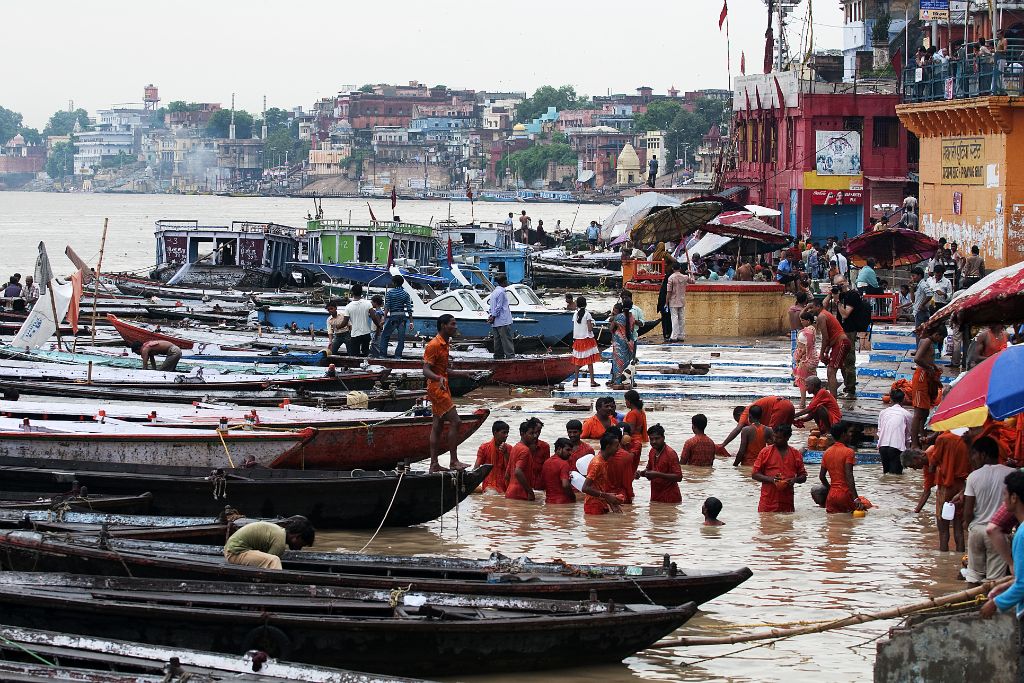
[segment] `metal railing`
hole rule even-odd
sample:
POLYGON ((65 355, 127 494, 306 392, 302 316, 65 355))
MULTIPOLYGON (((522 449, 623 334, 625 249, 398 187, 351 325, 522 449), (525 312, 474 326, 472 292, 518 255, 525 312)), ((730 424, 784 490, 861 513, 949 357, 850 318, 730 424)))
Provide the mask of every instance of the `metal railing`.
POLYGON ((932 62, 921 67, 909 66, 904 69, 902 83, 902 102, 911 103, 990 96, 1020 96, 1024 91, 1024 50, 1014 49, 989 55, 950 60, 946 62, 932 62))

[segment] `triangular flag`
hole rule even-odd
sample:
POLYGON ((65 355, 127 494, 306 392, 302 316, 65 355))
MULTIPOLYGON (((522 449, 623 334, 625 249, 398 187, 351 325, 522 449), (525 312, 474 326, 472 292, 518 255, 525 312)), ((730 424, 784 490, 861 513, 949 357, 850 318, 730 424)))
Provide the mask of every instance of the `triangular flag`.
POLYGON ((720 14, 719 25, 720 31, 727 18, 728 12, 727 0, 723 0, 723 7, 720 14))

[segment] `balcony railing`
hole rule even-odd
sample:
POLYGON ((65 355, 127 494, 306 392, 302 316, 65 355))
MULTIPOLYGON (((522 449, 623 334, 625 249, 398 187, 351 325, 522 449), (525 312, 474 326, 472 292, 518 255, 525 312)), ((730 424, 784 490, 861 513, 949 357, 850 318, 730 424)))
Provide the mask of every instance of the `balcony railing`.
POLYGON ((986 56, 950 60, 945 63, 934 62, 921 67, 911 66, 904 69, 902 84, 902 95, 904 103, 911 103, 981 97, 992 95, 1003 96, 1021 96, 1024 91, 1024 51, 1013 50, 986 56))

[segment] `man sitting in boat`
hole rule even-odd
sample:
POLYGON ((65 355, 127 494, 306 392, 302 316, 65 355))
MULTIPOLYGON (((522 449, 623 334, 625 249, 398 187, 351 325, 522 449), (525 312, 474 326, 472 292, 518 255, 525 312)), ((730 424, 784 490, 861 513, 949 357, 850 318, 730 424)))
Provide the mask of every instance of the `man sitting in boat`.
POLYGON ((155 370, 174 371, 181 358, 181 349, 171 342, 162 340, 152 340, 144 343, 136 342, 131 344, 132 350, 141 356, 143 369, 150 367, 155 370), (156 364, 155 355, 165 355, 165 359, 158 368, 156 364))
POLYGON ((282 569, 281 558, 286 549, 297 550, 313 545, 315 538, 315 529, 305 517, 294 516, 276 523, 266 522, 254 522, 247 524, 230 536, 224 548, 224 556, 228 563, 277 570, 282 569))

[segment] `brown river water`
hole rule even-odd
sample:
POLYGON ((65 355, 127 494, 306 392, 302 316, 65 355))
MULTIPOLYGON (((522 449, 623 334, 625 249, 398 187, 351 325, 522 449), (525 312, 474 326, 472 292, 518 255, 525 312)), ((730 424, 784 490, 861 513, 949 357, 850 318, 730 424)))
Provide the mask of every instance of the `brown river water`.
MULTIPOLYGON (((921 484, 921 473, 910 469, 902 476, 881 474, 881 465, 862 465, 854 468, 858 491, 877 505, 861 520, 845 514, 828 515, 810 501, 809 488, 817 479, 819 466, 808 465, 809 483, 797 488, 796 514, 761 514, 756 511, 760 485, 750 479, 750 468, 734 468, 722 457, 712 469, 683 467, 682 506, 650 505, 648 483, 636 482, 636 501, 621 514, 585 518, 581 504, 549 506, 536 502, 506 500, 493 492, 473 495, 441 520, 415 528, 382 530, 367 552, 410 554, 445 554, 484 558, 493 551, 540 560, 560 558, 573 563, 659 564, 664 553, 684 567, 716 568, 751 567, 753 578, 705 606, 677 635, 727 636, 754 630, 757 625, 840 619, 853 613, 876 611, 964 588, 955 578, 961 555, 938 552, 932 504, 919 515, 913 512, 921 484), (723 501, 723 527, 702 527, 701 504, 710 495, 723 501)), ((618 665, 500 676, 479 676, 479 680, 623 681, 642 680, 814 681, 871 678, 877 638, 898 622, 884 621, 790 639, 756 647, 757 643, 647 651, 618 665)), ((719 443, 732 427, 731 401, 654 401, 648 424, 662 423, 668 443, 679 452, 690 433, 690 415, 701 411, 709 417, 708 435, 719 443)), ((566 420, 587 415, 552 411, 552 399, 509 399, 505 396, 473 403, 492 407, 492 417, 467 443, 459 459, 472 461, 477 445, 489 438, 491 419, 504 419, 517 434, 517 424, 533 414, 546 422, 542 438, 550 443, 563 434, 566 420)), ((370 532, 320 532, 317 548, 358 551, 370 537, 370 532)))

